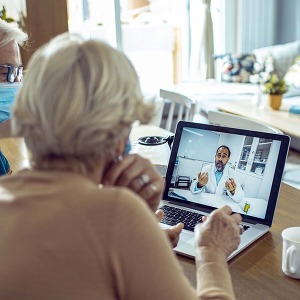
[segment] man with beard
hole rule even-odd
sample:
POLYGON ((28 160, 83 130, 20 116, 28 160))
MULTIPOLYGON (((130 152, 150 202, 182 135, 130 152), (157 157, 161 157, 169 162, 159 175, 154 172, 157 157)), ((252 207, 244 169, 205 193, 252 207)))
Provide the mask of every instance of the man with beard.
POLYGON ((238 182, 237 175, 235 171, 227 164, 230 158, 231 152, 228 146, 222 145, 217 148, 215 159, 215 164, 208 165, 204 167, 195 180, 191 184, 190 189, 193 194, 203 192, 230 196, 229 197, 236 202, 240 202, 244 196, 244 192, 238 182))

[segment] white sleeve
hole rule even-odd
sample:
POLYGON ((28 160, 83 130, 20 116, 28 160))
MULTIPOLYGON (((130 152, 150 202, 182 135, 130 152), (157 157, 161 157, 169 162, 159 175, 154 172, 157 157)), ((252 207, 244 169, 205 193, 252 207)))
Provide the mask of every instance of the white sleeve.
POLYGON ((201 193, 204 189, 204 187, 200 188, 197 187, 198 179, 197 181, 197 177, 196 175, 196 179, 193 179, 191 184, 190 187, 190 191, 194 194, 201 193))

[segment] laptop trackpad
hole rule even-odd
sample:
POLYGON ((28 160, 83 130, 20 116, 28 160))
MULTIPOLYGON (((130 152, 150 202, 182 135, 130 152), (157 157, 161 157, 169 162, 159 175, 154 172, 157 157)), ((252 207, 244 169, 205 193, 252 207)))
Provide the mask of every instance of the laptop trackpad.
POLYGON ((195 244, 194 233, 190 232, 183 231, 180 235, 180 238, 177 247, 173 249, 178 253, 180 253, 188 256, 195 257, 195 244))

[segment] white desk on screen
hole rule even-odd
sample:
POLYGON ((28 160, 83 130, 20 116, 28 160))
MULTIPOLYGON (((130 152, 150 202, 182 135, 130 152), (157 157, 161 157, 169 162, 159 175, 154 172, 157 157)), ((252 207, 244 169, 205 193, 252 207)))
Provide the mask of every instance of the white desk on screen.
POLYGON ((203 193, 193 194, 188 190, 178 189, 172 188, 172 191, 178 195, 187 199, 192 202, 210 206, 219 207, 225 205, 229 205, 233 211, 238 213, 245 214, 243 210, 246 202, 250 205, 247 215, 256 217, 260 218, 264 218, 266 213, 267 205, 267 201, 263 199, 257 198, 251 198, 245 197, 241 202, 237 203, 227 196, 223 195, 219 195, 207 193, 203 193))

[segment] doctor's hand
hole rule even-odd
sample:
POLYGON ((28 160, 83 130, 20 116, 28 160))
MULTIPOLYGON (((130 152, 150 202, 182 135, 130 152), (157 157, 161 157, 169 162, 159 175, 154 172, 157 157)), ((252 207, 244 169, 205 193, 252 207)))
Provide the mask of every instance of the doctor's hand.
POLYGON ((236 188, 236 184, 233 178, 229 178, 225 183, 225 186, 228 191, 231 192, 232 195, 236 194, 235 193, 236 188))
POLYGON ((201 249, 208 249, 210 251, 214 251, 218 249, 220 253, 224 254, 226 258, 237 248, 240 242, 240 234, 241 232, 239 223, 243 220, 239 214, 232 214, 232 209, 226 205, 222 207, 213 211, 208 217, 203 219, 203 223, 199 223, 195 228, 196 247, 199 247, 198 256, 197 258, 199 262, 204 262, 206 258, 201 256, 201 254, 206 251, 201 252, 201 249))
POLYGON ((198 175, 198 185, 197 183, 198 188, 201 188, 207 184, 209 178, 208 176, 208 172, 200 172, 198 175))
MULTIPOLYGON (((166 228, 162 230, 166 233, 169 240, 173 248, 174 248, 177 246, 179 239, 180 233, 181 233, 184 226, 184 224, 183 223, 179 223, 170 228, 166 228)), ((156 216, 159 222, 161 221, 164 215, 164 212, 160 209, 158 209, 155 213, 156 216)))
POLYGON ((162 177, 156 169, 149 160, 144 158, 137 154, 134 154, 123 157, 123 158, 113 162, 107 169, 104 173, 103 182, 104 185, 108 185, 122 187, 126 187, 134 192, 144 199, 153 212, 155 212, 157 208, 162 197, 162 193, 164 188, 164 181, 162 177))

